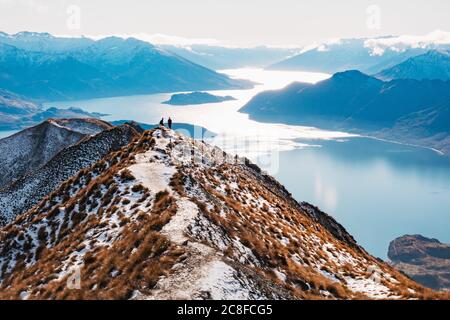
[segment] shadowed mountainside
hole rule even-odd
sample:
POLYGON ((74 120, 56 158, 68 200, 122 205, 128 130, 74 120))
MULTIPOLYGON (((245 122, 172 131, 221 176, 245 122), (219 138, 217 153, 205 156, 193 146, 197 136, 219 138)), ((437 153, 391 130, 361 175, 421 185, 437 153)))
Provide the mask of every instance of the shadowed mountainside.
POLYGON ((189 61, 175 54, 145 42, 132 38, 124 39, 116 37, 110 37, 95 41, 80 41, 80 39, 54 37, 48 34, 29 33, 22 35, 12 35, 8 37, 0 37, 0 87, 35 99, 56 101, 94 98, 99 97, 199 90, 230 89, 239 89, 253 87, 250 81, 232 79, 224 75, 189 61))
POLYGON ((342 130, 371 135, 377 137, 435 148, 445 153, 450 153, 450 115, 449 111, 450 103, 450 81, 401 79, 385 82, 357 71, 347 71, 334 75, 329 79, 314 84, 300 83, 294 83, 280 90, 262 92, 251 99, 240 111, 249 114, 251 118, 262 121, 279 122, 292 124, 317 126, 337 130, 342 130))

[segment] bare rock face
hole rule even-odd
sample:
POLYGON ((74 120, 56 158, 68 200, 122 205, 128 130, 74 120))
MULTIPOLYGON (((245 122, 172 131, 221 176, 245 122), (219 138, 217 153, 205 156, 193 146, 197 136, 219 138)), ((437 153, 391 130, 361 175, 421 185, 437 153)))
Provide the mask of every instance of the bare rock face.
POLYGON ((450 290, 450 244, 445 244, 440 242, 436 239, 432 239, 419 235, 405 235, 392 241, 389 246, 388 257, 396 268, 423 285, 436 290, 450 290))

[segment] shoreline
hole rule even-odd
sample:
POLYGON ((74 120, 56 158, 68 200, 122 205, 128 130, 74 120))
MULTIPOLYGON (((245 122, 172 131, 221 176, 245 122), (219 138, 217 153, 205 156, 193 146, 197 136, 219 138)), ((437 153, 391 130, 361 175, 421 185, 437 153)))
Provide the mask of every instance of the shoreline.
POLYGON ((359 137, 369 138, 372 139, 389 143, 397 144, 407 146, 419 148, 426 149, 430 150, 436 153, 441 156, 450 156, 448 155, 442 151, 432 147, 429 147, 421 145, 393 140, 388 139, 384 138, 380 138, 375 136, 365 135, 359 135, 359 137))
MULTIPOLYGON (((317 126, 313 124, 304 124, 306 125, 299 124, 295 124, 287 122, 278 122, 274 123, 267 121, 262 120, 254 117, 250 114, 242 112, 241 113, 248 115, 249 119, 262 123, 281 124, 291 126, 314 128, 319 130, 328 131, 339 132, 344 133, 349 135, 349 138, 353 138, 360 137, 372 139, 385 142, 390 143, 431 150, 439 155, 439 156, 448 157, 450 158, 450 154, 448 154, 436 148, 418 144, 399 140, 379 137, 375 136, 377 135, 372 135, 368 133, 361 133, 348 131, 345 129, 336 129, 317 126)), ((336 140, 335 138, 331 140, 336 140)))
MULTIPOLYGON (((395 144, 430 150, 436 153, 440 156, 450 156, 444 152, 440 150, 435 148, 417 144, 399 141, 400 140, 392 140, 387 138, 383 138, 368 134, 361 134, 348 132, 346 131, 339 130, 335 132, 347 134, 350 136, 344 138, 366 138, 380 141, 395 144)), ((257 121, 263 123, 269 123, 275 125, 279 124, 280 125, 285 125, 301 127, 319 129, 317 130, 336 131, 313 126, 311 125, 295 125, 282 123, 278 123, 262 122, 254 119, 252 120, 257 121)), ((0 139, 6 138, 11 136, 25 129, 24 127, 23 129, 13 130, 0 130, 0 139), (2 134, 5 133, 5 135, 2 134)), ((332 138, 326 140, 337 140, 341 138, 332 138)), ((310 140, 323 140, 318 138, 314 138, 310 140)), ((298 140, 297 138, 293 140, 298 140)), ((299 140, 304 140, 303 138, 299 140)))

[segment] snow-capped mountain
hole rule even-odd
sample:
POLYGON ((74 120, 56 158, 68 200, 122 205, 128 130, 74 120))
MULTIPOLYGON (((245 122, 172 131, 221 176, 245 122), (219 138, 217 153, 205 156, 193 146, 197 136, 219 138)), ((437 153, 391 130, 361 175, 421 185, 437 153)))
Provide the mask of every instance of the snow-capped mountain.
POLYGON ((85 48, 95 42, 94 40, 84 37, 75 38, 71 37, 57 37, 45 32, 34 32, 25 31, 14 34, 8 34, 0 31, 0 42, 22 49, 37 52, 63 52, 69 50, 73 50, 85 48))
POLYGON ((376 75, 379 78, 384 80, 401 79, 413 79, 420 80, 427 79, 450 80, 450 52, 441 50, 432 50, 424 54, 411 58, 397 65, 382 71, 376 75))
POLYGON ((140 138, 109 154, 101 160, 73 175, 34 207, 0 230, 0 298, 45 299, 228 299, 387 298, 392 299, 441 297, 436 293, 422 287, 364 251, 334 219, 311 205, 295 201, 284 187, 253 164, 200 141, 196 141, 166 129, 157 128, 143 133, 140 138))
POLYGON ((8 174, 18 179, 6 185, 0 189, 0 225, 4 225, 12 220, 19 214, 31 208, 66 180, 82 169, 90 166, 112 151, 116 150, 127 144, 138 135, 139 128, 125 124, 116 127, 98 120, 72 119, 70 120, 49 120, 36 127, 23 131, 11 137, 0 140, 2 166, 8 174))
POLYGON ((359 39, 342 39, 329 43, 325 43, 273 64, 268 67, 268 69, 279 70, 296 70, 318 72, 334 73, 349 70, 358 70, 370 74, 376 73, 402 62, 409 58, 426 52, 426 49, 418 48, 411 48, 401 51, 397 50, 387 49, 381 54, 374 53, 372 48, 368 47, 366 42, 368 39, 361 38, 359 39))
POLYGON ((5 36, 0 36, 0 87, 35 99, 56 101, 125 95, 201 90, 249 88, 253 85, 248 81, 232 79, 225 75, 194 63, 166 50, 133 38, 108 37, 97 41, 75 38, 62 38, 44 34, 27 33, 5 36))

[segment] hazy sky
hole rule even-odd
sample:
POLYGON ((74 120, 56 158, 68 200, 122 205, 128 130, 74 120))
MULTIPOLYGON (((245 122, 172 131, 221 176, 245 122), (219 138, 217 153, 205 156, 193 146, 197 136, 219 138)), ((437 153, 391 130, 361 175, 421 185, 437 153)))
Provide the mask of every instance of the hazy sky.
POLYGON ((247 46, 263 44, 272 45, 303 45, 332 38, 410 34, 425 34, 437 29, 450 31, 450 0, 380 0, 376 1, 360 0, 188 0, 55 0, 0 0, 0 30, 10 33, 21 31, 44 31, 56 34, 74 35, 147 34, 162 34, 186 38, 213 39, 225 44, 247 46))

